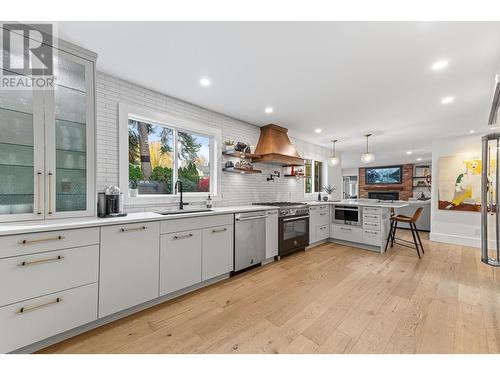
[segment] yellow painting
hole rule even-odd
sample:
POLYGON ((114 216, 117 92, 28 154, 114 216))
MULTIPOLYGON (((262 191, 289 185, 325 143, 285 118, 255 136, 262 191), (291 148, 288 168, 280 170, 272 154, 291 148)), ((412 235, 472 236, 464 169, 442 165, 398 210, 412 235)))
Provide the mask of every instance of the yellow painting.
POLYGON ((443 157, 439 158, 438 207, 443 210, 454 210, 476 212, 480 212, 481 202, 481 182, 482 162, 480 158, 465 158, 459 155, 443 157))

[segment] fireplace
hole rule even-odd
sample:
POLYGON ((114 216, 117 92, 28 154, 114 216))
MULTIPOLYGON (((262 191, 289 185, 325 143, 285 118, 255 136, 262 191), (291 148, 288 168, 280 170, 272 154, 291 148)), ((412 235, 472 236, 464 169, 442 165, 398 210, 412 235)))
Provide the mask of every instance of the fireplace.
POLYGON ((387 200, 392 200, 394 201, 399 200, 399 192, 395 191, 382 191, 378 192, 370 191, 372 192, 368 192, 368 198, 372 199, 387 200))

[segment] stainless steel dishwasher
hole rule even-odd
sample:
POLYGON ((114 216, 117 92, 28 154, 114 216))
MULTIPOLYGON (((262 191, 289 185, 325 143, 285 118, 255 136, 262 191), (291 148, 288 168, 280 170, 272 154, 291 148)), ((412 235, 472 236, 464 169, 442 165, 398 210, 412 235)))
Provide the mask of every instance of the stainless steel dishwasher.
POLYGON ((262 262, 265 258, 266 232, 265 234, 266 220, 267 215, 265 211, 256 211, 254 212, 239 213, 235 214, 234 264, 234 271, 239 271, 262 262))

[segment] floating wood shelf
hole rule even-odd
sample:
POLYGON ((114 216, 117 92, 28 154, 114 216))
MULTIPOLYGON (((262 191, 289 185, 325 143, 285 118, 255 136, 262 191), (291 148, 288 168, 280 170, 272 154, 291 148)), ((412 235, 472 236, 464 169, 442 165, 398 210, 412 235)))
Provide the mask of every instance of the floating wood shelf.
POLYGON ((222 151, 223 155, 245 159, 258 159, 259 157, 258 155, 247 153, 239 151, 233 151, 222 151))
POLYGON ((253 169, 235 168, 223 168, 223 171, 226 172, 232 173, 249 174, 255 174, 262 173, 262 171, 261 170, 253 169))
POLYGON ((311 176, 299 175, 285 175, 287 174, 283 175, 283 177, 288 178, 311 178, 311 176))

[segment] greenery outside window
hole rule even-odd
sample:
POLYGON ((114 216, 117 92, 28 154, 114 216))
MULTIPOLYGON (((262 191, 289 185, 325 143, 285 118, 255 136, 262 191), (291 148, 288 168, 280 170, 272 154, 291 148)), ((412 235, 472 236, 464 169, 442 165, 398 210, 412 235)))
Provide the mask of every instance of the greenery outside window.
POLYGON ((204 200, 209 193, 216 201, 220 195, 220 174, 214 167, 220 163, 219 153, 221 136, 220 130, 211 128, 203 124, 193 123, 183 119, 127 104, 121 104, 120 109, 120 129, 127 130, 120 133, 120 185, 124 193, 128 190, 130 194, 125 194, 127 202, 131 204, 156 203, 161 202, 170 203, 179 200, 174 193, 174 181, 181 180, 186 201, 204 200))
POLYGON ((324 183, 324 169, 323 162, 315 160, 310 159, 306 159, 305 162, 304 194, 308 194, 317 193, 321 192, 322 187, 324 183))

